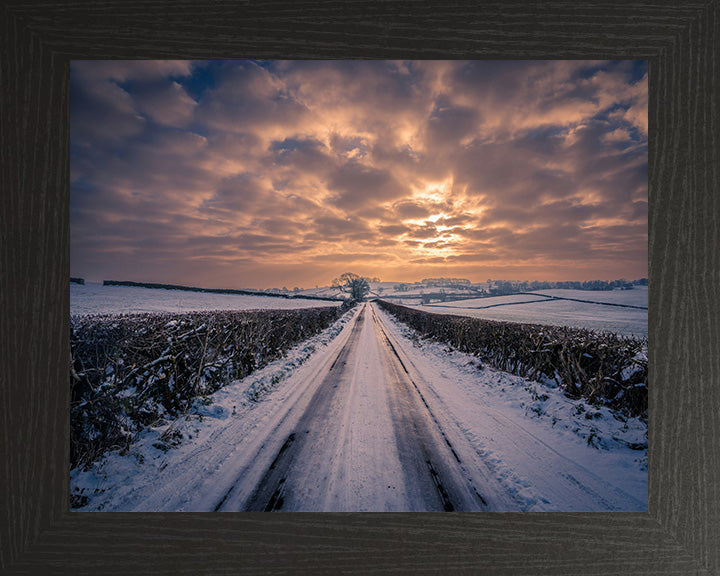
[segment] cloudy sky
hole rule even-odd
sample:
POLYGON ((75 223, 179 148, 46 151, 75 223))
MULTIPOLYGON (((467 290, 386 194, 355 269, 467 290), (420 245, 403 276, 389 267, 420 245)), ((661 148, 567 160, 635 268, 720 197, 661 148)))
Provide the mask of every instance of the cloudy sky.
POLYGON ((648 91, 646 62, 532 61, 236 61, 214 62, 158 61, 74 61, 71 70, 71 274, 95 281, 110 279, 176 283, 208 287, 324 286, 346 270, 391 281, 407 281, 436 276, 528 280, 634 279, 647 276, 647 173, 648 91))

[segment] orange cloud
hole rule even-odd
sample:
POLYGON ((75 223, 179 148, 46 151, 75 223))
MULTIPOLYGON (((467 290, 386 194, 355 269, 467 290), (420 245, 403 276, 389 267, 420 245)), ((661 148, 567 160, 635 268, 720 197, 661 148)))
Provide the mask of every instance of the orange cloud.
POLYGON ((196 284, 200 274, 206 285, 264 287, 276 284, 322 284, 350 266, 357 272, 401 281, 429 275, 555 279, 638 277, 647 275, 647 74, 642 65, 623 62, 376 62, 74 62, 71 69, 72 111, 71 273, 94 280, 108 277, 196 284))

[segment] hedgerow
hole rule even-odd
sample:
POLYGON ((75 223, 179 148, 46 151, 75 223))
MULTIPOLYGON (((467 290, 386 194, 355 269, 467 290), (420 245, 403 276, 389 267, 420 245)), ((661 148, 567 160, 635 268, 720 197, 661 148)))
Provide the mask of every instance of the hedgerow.
POLYGON ((379 300, 379 304, 399 320, 413 328, 422 336, 448 344, 459 351, 474 354, 482 361, 496 368, 533 380, 555 382, 569 398, 584 398, 592 403, 617 409, 629 415, 647 418, 648 392, 647 341, 606 332, 598 332, 578 328, 494 321, 460 316, 428 313, 379 300))
POLYGON ((162 313, 147 314, 76 316, 71 319, 71 350, 70 373, 71 403, 71 467, 86 465, 100 457, 108 449, 128 447, 137 432, 147 425, 162 423, 164 418, 174 418, 186 411, 197 397, 210 394, 232 381, 243 377, 282 355, 295 344, 311 337, 327 327, 349 309, 349 303, 338 307, 286 310, 198 312, 180 314, 162 313))

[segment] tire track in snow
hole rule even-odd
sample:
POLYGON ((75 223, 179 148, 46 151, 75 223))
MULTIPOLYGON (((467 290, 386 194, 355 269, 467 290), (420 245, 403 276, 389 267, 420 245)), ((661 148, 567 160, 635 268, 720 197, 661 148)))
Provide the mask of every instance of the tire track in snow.
MULTIPOLYGON (((264 511, 273 499, 272 509, 276 510, 281 508, 284 501, 281 497, 284 492, 284 485, 287 475, 287 471, 292 464, 296 453, 301 450, 310 431, 310 425, 313 419, 321 416, 323 405, 327 405, 337 387, 338 372, 342 372, 352 348, 353 343, 362 329, 364 321, 364 309, 356 319, 350 335, 330 367, 329 371, 316 391, 296 427, 297 430, 303 430, 302 434, 291 433, 286 440, 247 503, 246 510, 251 511, 264 511)), ((237 483, 232 486, 215 507, 215 511, 221 511, 225 503, 236 488, 237 483)), ((238 483, 243 480, 239 477, 238 483)))
POLYGON ((439 421, 421 392, 383 326, 382 322, 371 307, 373 321, 382 340, 390 360, 388 364, 396 370, 394 387, 396 408, 393 413, 399 417, 394 422, 399 445, 404 446, 412 444, 413 448, 401 454, 405 460, 403 468, 422 476, 422 464, 412 463, 412 449, 416 458, 419 454, 425 465, 445 511, 482 511, 488 509, 488 502, 469 477, 465 475, 459 467, 462 461, 439 421), (410 430, 415 432, 414 438, 406 438, 410 430))
MULTIPOLYGON (((461 458, 470 462, 469 468, 473 476, 484 477, 481 484, 495 487, 489 499, 496 509, 503 511, 517 510, 526 511, 530 505, 541 511, 641 511, 643 502, 598 474, 587 462, 578 461, 576 452, 568 451, 567 443, 559 445, 565 450, 557 449, 532 431, 537 422, 498 409, 498 404, 485 402, 481 393, 468 394, 462 387, 457 388, 441 369, 435 371, 432 363, 423 362, 419 354, 409 354, 402 345, 410 346, 410 342, 398 339, 398 332, 387 330, 397 342, 411 375, 417 376, 425 395, 443 422, 449 423, 448 433, 455 442, 462 435, 470 444, 470 451, 460 450, 461 458), (481 420, 470 412, 480 410, 483 416, 481 420)), ((378 317, 384 318, 386 314, 379 310, 378 317)), ((466 448, 465 443, 461 441, 456 446, 466 448)))
MULTIPOLYGON (((351 335, 317 390, 306 410, 245 504, 243 509, 251 511, 320 510, 405 510, 454 511, 487 509, 487 502, 469 482, 458 467, 460 459, 386 335, 372 308, 366 305, 358 317, 351 335)), ((221 509, 227 495, 217 506, 221 509)))

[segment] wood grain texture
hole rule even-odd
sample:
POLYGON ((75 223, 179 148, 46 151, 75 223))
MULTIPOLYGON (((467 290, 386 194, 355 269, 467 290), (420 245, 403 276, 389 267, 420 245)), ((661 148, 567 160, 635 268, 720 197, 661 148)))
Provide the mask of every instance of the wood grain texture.
POLYGON ((717 252, 720 179, 720 0, 683 2, 639 1, 451 3, 366 1, 308 2, 192 2, 188 1, 22 2, 14 0, 0 7, 0 572, 11 574, 332 574, 401 573, 571 575, 642 574, 653 575, 720 574, 720 264, 717 252), (650 62, 650 495, 650 514, 74 514, 68 513, 69 195, 68 61, 75 58, 166 58, 647 58, 650 62))

